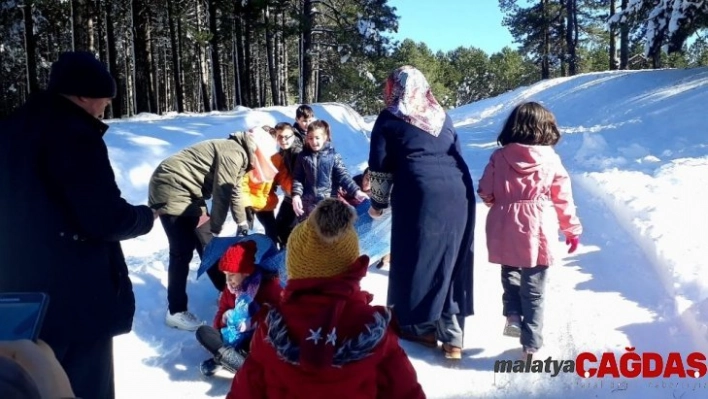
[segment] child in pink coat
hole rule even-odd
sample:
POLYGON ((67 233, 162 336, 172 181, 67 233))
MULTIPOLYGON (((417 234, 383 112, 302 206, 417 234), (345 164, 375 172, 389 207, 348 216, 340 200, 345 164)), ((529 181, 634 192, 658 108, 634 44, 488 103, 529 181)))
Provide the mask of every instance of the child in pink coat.
POLYGON ((558 227, 562 231, 570 248, 568 254, 576 250, 583 229, 576 215, 569 176, 553 147, 560 140, 560 133, 553 114, 538 103, 528 102, 515 107, 496 140, 503 147, 494 151, 479 183, 478 194, 490 209, 487 217, 486 231, 489 262, 502 265, 503 315, 507 318, 504 335, 520 338, 525 354, 534 354, 542 345, 543 305, 546 274, 548 267, 557 262, 554 251, 558 243, 558 227))

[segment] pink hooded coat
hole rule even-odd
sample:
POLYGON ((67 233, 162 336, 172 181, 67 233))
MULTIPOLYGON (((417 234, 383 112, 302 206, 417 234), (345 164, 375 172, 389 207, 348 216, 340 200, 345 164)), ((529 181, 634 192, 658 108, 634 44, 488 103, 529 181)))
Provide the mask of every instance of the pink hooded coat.
POLYGON ((578 236, 582 233, 582 227, 576 215, 569 176, 562 164, 560 158, 551 146, 527 145, 512 143, 494 151, 479 183, 478 193, 483 201, 491 208, 487 216, 486 229, 489 262, 499 264, 518 267, 533 267, 539 265, 552 265, 555 261, 554 252, 558 250, 558 225, 567 238, 578 236))

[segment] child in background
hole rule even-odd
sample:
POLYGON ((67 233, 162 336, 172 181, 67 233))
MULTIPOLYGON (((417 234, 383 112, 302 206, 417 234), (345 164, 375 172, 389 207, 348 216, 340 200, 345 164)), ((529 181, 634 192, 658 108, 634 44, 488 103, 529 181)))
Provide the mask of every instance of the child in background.
POLYGON ((278 198, 274 190, 274 181, 266 181, 259 183, 254 183, 246 173, 243 178, 241 184, 241 192, 244 196, 243 203, 245 207, 249 230, 253 231, 254 219, 258 219, 265 231, 265 234, 276 243, 278 238, 274 211, 278 203, 278 198))
POLYGON ((233 381, 227 399, 246 398, 266 398, 319 399, 337 397, 341 399, 356 398, 419 399, 426 397, 417 379, 416 372, 400 345, 392 326, 390 310, 382 306, 370 306, 373 295, 361 290, 360 281, 367 273, 368 257, 359 253, 358 237, 353 225, 356 217, 349 206, 333 197, 320 202, 306 221, 296 226, 292 233, 286 254, 287 282, 280 302, 264 309, 256 318, 258 325, 251 344, 251 352, 233 381))
POLYGON ((225 274, 227 285, 220 295, 219 304, 212 326, 200 326, 196 332, 196 338, 214 357, 202 362, 201 369, 205 375, 212 375, 220 365, 235 373, 241 366, 245 358, 253 331, 252 318, 264 303, 276 303, 280 300, 281 288, 277 273, 254 263, 257 249, 254 241, 243 240, 232 245, 219 260, 219 270, 225 274))
POLYGON ((280 186, 284 194, 284 197, 275 220, 277 236, 276 242, 282 248, 286 246, 288 238, 297 221, 292 205, 292 196, 293 175, 298 154, 302 151, 303 143, 298 139, 294 130, 293 126, 288 123, 283 122, 277 124, 274 129, 275 133, 275 137, 280 148, 279 152, 271 158, 278 171, 274 179, 274 186, 280 186))
MULTIPOLYGON (((245 208, 248 225, 249 230, 253 231, 254 220, 258 219, 264 229, 264 233, 275 242, 277 242, 277 235, 275 215, 274 211, 278 203, 278 198, 275 192, 275 186, 274 181, 277 176, 277 171, 278 167, 273 163, 273 167, 276 171, 273 180, 266 180, 259 182, 255 182, 248 173, 242 178, 240 189, 243 196, 243 204, 245 208)), ((273 146, 273 152, 274 152, 276 140, 275 129, 269 126, 263 126, 262 129, 270 134, 273 141, 264 141, 273 146)), ((274 153, 269 157, 272 164, 273 157, 278 153, 274 153)))
POLYGON ((292 195, 293 210, 300 220, 304 220, 319 202, 325 198, 336 197, 339 187, 358 201, 363 201, 369 197, 362 192, 350 176, 340 156, 331 145, 331 131, 329 125, 324 120, 318 120, 308 125, 306 144, 304 149, 298 156, 295 168, 292 195))
POLYGON ((517 106, 510 115, 496 141, 503 147, 494 151, 479 183, 478 194, 490 210, 487 217, 486 232, 489 262, 501 264, 503 313, 506 318, 505 335, 519 338, 525 355, 536 353, 543 343, 542 334, 544 292, 547 270, 556 260, 554 252, 559 224, 569 246, 569 254, 576 250, 583 229, 576 215, 569 176, 553 146, 561 139, 554 115, 538 103, 528 102, 517 106))
POLYGON ((309 106, 305 104, 301 104, 296 110, 296 117, 295 121, 293 125, 295 129, 296 136, 300 139, 301 143, 304 144, 307 136, 307 131, 309 124, 315 120, 314 110, 309 106))

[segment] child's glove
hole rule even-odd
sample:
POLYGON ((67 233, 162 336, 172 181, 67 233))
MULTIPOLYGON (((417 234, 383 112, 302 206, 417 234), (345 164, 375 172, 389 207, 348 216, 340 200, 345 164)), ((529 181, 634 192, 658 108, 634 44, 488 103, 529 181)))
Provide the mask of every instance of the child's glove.
POLYGON ((571 246, 570 247, 568 251, 569 254, 575 252, 578 246, 579 242, 579 236, 576 236, 572 237, 567 237, 566 240, 566 244, 571 246))
POLYGON ((229 309, 222 314, 222 325, 227 325, 228 321, 228 320, 233 312, 233 310, 231 309, 229 309))
POLYGON ((293 210, 296 215, 296 216, 300 216, 304 214, 303 206, 301 197, 298 195, 296 195, 292 197, 292 202, 293 210))

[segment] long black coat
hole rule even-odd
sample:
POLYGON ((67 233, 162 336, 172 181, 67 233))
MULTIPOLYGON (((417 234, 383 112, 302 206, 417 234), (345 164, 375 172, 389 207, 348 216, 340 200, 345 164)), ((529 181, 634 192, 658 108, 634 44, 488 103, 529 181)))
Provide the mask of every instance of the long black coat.
POLYGON ((448 116, 440 136, 436 137, 396 117, 385 109, 378 117, 372 131, 369 162, 371 182, 372 205, 378 209, 388 207, 389 192, 392 212, 391 260, 388 291, 388 304, 392 306, 401 326, 440 320, 442 312, 466 316, 473 315, 473 237, 475 218, 475 199, 472 178, 463 158, 457 134, 448 116))
POLYGON ((39 291, 49 293, 50 303, 40 337, 52 345, 63 345, 109 337, 131 331, 135 301, 120 241, 142 235, 150 231, 153 224, 152 211, 146 206, 132 206, 121 197, 102 137, 108 127, 65 98, 43 92, 36 95, 0 127, 0 292, 23 291, 39 291))

